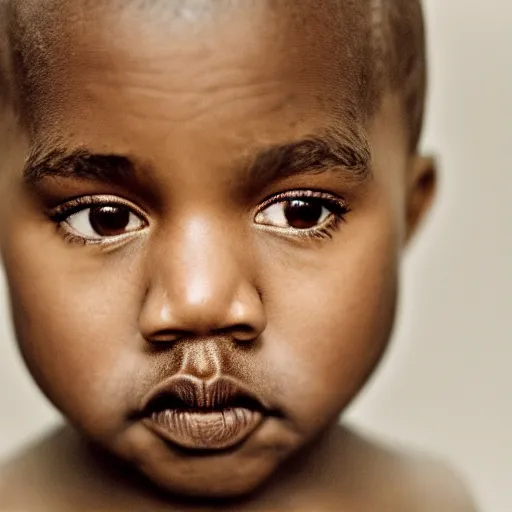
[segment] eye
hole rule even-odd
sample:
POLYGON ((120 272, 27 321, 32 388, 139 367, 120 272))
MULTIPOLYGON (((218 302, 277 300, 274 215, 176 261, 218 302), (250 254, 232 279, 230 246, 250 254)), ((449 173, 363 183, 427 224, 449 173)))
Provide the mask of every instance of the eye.
POLYGON ((256 220, 258 223, 280 227, 291 227, 297 229, 310 229, 324 222, 331 213, 320 201, 313 199, 293 199, 293 200, 278 202, 268 207, 257 215, 256 220))
POLYGON ((258 212, 255 218, 256 223, 262 225, 280 229, 313 232, 327 229, 333 224, 342 219, 348 210, 344 202, 329 194, 311 191, 295 191, 288 194, 281 194, 265 202, 258 212))
POLYGON ((73 200, 59 208, 51 217, 60 227, 71 241, 80 241, 84 243, 103 243, 120 239, 143 229, 148 225, 142 214, 136 208, 124 203, 118 198, 107 202, 98 197, 84 197, 73 200))
POLYGON ((94 238, 113 237, 117 236, 140 229, 144 226, 144 221, 132 212, 127 207, 120 205, 105 205, 83 209, 73 214, 68 217, 65 222, 78 234, 86 238, 94 238))

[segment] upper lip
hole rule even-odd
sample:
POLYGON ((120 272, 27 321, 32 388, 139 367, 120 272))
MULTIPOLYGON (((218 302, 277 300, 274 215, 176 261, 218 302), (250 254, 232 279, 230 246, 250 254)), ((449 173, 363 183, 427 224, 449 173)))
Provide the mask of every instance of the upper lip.
POLYGON ((168 409, 187 410, 196 410, 206 412, 213 410, 238 407, 268 412, 268 408, 263 399, 236 379, 231 377, 221 377, 206 381, 193 376, 177 375, 167 379, 155 387, 144 400, 142 410, 143 416, 149 416, 153 413, 168 409))

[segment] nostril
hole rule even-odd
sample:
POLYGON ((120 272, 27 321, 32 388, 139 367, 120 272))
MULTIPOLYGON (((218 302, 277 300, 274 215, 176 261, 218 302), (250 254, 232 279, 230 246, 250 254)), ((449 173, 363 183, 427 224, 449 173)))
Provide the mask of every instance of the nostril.
POLYGON ((163 331, 158 331, 150 335, 145 337, 146 341, 154 345, 168 345, 173 344, 177 342, 188 335, 187 333, 180 332, 169 330, 161 330, 163 331))
POLYGON ((246 324, 239 324, 227 329, 236 342, 242 343, 247 342, 253 342, 258 337, 259 333, 252 327, 246 324))

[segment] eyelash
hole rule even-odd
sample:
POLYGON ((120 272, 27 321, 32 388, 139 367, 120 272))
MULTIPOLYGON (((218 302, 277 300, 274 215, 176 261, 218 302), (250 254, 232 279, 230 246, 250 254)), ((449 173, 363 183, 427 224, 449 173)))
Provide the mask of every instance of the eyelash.
POLYGON ((147 226, 149 224, 144 213, 132 203, 116 196, 108 195, 99 195, 95 196, 83 196, 75 198, 55 208, 48 213, 50 220, 56 224, 65 241, 72 244, 89 245, 110 245, 120 242, 133 236, 133 232, 129 232, 125 234, 110 237, 106 240, 101 238, 95 239, 90 239, 71 232, 69 228, 65 228, 63 225, 71 216, 89 208, 112 205, 125 207, 142 219, 147 226))
POLYGON ((332 238, 334 233, 338 230, 350 210, 346 202, 342 199, 328 193, 307 189, 296 189, 298 190, 280 193, 271 197, 263 202, 257 209, 256 215, 272 205, 296 199, 312 198, 322 200, 323 203, 327 205, 331 213, 329 220, 319 227, 306 229, 277 227, 266 225, 262 229, 288 234, 292 237, 297 237, 308 240, 322 240, 328 238, 332 238))
MULTIPOLYGON (((338 230, 345 217, 350 211, 345 201, 325 192, 304 189, 285 192, 274 195, 263 201, 256 210, 254 217, 274 204, 283 203, 295 199, 303 199, 312 198, 321 200, 330 212, 328 219, 319 227, 301 229, 297 228, 276 227, 276 226, 260 224, 261 229, 277 232, 291 237, 309 240, 320 240, 332 238, 334 232, 338 230)), ((70 243, 77 243, 83 245, 110 245, 132 237, 134 232, 130 232, 105 239, 91 239, 75 234, 62 225, 74 214, 94 206, 120 205, 125 207, 149 224, 143 212, 133 204, 116 196, 98 195, 100 196, 84 196, 73 199, 53 209, 48 215, 51 221, 58 225, 59 230, 66 241, 70 243)))

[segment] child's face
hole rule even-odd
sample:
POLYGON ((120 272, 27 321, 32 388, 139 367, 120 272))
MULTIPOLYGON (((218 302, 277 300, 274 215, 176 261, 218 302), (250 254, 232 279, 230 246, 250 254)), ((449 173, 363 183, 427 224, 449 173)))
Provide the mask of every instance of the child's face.
POLYGON ((206 495, 234 495, 251 490, 266 479, 278 465, 330 425, 372 372, 387 343, 394 317, 399 255, 408 230, 407 211, 415 186, 410 184, 406 139, 397 102, 390 97, 368 123, 359 82, 364 54, 358 9, 345 7, 339 20, 312 1, 310 7, 270 11, 263 2, 231 2, 231 7, 199 9, 200 1, 176 9, 173 17, 157 5, 152 11, 134 3, 122 9, 114 2, 39 2, 23 0, 23 15, 33 29, 26 36, 42 64, 26 81, 26 102, 33 133, 10 146, 9 165, 1 169, 1 243, 11 294, 17 335, 25 359, 42 390, 88 436, 132 463, 164 489, 206 495), (36 151, 23 173, 23 158, 36 151))

